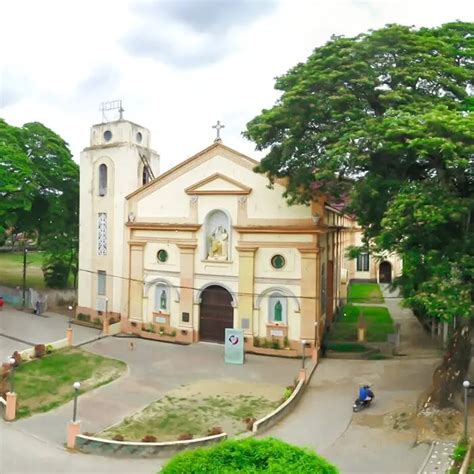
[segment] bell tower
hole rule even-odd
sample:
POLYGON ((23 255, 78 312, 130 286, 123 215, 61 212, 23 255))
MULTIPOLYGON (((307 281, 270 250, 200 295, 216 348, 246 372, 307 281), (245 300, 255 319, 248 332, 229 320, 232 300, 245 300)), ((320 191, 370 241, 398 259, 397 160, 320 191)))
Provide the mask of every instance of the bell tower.
POLYGON ((92 125, 90 135, 90 145, 82 151, 80 161, 80 219, 78 313, 90 314, 91 319, 100 318, 107 312, 109 316, 117 318, 121 314, 124 262, 124 249, 128 243, 124 241, 125 225, 129 217, 125 215, 125 197, 148 182, 159 174, 159 155, 150 148, 150 131, 144 127, 123 119, 120 102, 120 120, 92 125))

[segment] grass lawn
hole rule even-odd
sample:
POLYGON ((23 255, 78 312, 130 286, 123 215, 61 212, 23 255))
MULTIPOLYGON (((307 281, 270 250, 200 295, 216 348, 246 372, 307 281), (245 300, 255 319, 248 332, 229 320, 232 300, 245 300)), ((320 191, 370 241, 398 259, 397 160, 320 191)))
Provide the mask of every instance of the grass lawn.
POLYGON ((358 353, 367 351, 369 348, 360 343, 352 342, 329 342, 328 345, 328 349, 337 352, 356 352, 358 353))
POLYGON ((329 336, 331 341, 357 341, 357 327, 359 314, 363 313, 367 325, 366 336, 368 342, 386 342, 388 334, 394 333, 395 330, 393 321, 387 308, 383 307, 355 306, 349 304, 342 308, 342 317, 332 326, 329 336))
POLYGON ((25 362, 15 369, 15 389, 18 394, 17 418, 28 416, 34 413, 45 412, 57 407, 72 399, 74 395, 72 384, 76 381, 81 381, 80 394, 97 387, 108 383, 117 378, 125 372, 126 366, 125 362, 107 358, 76 349, 60 351, 29 362, 25 362))
POLYGON ((245 419, 250 418, 258 419, 269 413, 278 406, 280 402, 271 401, 261 396, 246 394, 204 396, 182 397, 174 391, 175 396, 167 396, 154 402, 140 412, 124 419, 122 423, 112 426, 98 435, 99 437, 112 438, 116 435, 122 435, 127 441, 140 441, 147 435, 155 436, 158 441, 176 440, 182 433, 190 433, 195 437, 206 436, 208 431, 214 427, 221 427, 228 435, 234 435, 246 430, 245 419))
MULTIPOLYGON (((0 285, 10 286, 11 287, 22 286, 23 278, 23 252, 0 252, 0 285)), ((41 289, 45 288, 43 277, 43 273, 41 269, 42 261, 42 252, 32 251, 27 253, 26 281, 27 287, 41 289)))
POLYGON ((353 283, 349 286, 348 293, 348 303, 383 303, 384 299, 380 289, 379 285, 374 283, 353 283))

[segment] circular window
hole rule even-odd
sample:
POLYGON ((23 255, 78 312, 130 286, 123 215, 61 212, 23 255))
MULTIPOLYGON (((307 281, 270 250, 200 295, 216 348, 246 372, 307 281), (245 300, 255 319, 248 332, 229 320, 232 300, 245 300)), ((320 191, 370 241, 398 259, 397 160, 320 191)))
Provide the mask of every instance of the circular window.
POLYGON ((137 132, 136 136, 136 140, 139 144, 140 142, 141 144, 142 140, 143 137, 141 132, 137 132))
POLYGON ((110 130, 106 130, 103 135, 104 138, 107 142, 111 140, 112 136, 112 132, 110 130))
POLYGON ((275 269, 279 269, 283 268, 286 262, 284 257, 281 255, 274 255, 271 260, 271 264, 275 269))
POLYGON ((165 262, 168 260, 168 254, 166 250, 165 250, 162 249, 157 252, 157 258, 158 262, 164 263, 165 262))

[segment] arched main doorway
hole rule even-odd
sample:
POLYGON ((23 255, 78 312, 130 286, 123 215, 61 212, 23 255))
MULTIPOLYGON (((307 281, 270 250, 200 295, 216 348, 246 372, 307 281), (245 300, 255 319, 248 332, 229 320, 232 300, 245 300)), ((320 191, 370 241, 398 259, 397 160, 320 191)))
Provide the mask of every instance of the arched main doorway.
POLYGON ((380 263, 379 270, 379 282, 382 283, 391 283, 392 279, 392 267, 389 261, 384 261, 380 263))
POLYGON ((200 340, 218 342, 223 343, 225 338, 225 328, 233 328, 233 317, 232 296, 227 290, 220 286, 216 285, 212 285, 203 290, 201 294, 200 315, 200 340))

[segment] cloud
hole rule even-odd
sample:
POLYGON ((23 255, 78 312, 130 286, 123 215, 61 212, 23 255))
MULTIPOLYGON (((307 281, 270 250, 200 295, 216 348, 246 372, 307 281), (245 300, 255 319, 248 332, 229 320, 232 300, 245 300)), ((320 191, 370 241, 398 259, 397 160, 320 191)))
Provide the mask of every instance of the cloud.
POLYGON ((21 74, 10 74, 5 66, 5 70, 0 72, 0 108, 11 106, 21 101, 25 95, 25 91, 29 91, 29 81, 21 74))
POLYGON ((120 74, 117 68, 111 65, 100 65, 95 69, 84 79, 77 85, 77 92, 78 96, 104 94, 108 94, 115 89, 119 81, 120 74))
POLYGON ((272 14, 279 2, 243 0, 224 1, 220 0, 192 0, 172 1, 168 0, 155 3, 141 2, 135 5, 133 9, 137 19, 137 24, 122 41, 126 50, 133 55, 152 58, 180 69, 200 67, 215 63, 231 52, 239 44, 234 33, 236 28, 241 28, 254 23, 261 18, 272 14))

